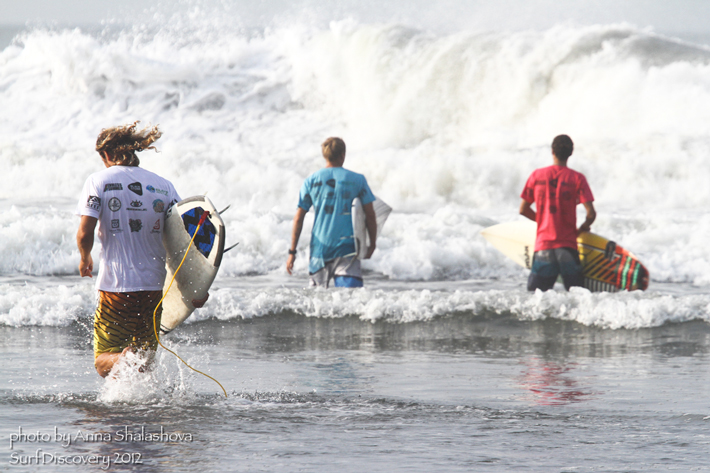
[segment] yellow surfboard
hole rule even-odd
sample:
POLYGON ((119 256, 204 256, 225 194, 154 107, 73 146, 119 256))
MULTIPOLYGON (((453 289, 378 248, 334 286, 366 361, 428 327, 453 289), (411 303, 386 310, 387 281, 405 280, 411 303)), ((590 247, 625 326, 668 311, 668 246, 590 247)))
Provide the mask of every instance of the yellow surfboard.
MULTIPOLYGON (((649 272, 634 255, 614 242, 596 234, 584 232, 577 237, 578 250, 584 273, 584 284, 586 288, 594 292, 615 292, 621 290, 646 290, 649 282, 649 272)), ((521 266, 530 269, 532 264, 536 234, 536 224, 529 220, 520 220, 491 226, 480 232, 496 249, 521 266)))

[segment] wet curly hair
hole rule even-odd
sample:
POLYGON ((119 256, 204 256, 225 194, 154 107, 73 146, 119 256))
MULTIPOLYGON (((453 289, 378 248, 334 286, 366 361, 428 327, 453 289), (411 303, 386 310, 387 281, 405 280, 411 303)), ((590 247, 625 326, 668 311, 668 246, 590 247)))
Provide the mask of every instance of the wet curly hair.
POLYGON ((109 161, 115 164, 129 166, 138 166, 140 162, 135 153, 148 149, 157 149, 151 144, 159 139, 162 135, 157 126, 153 127, 148 127, 136 132, 138 121, 131 124, 103 129, 98 136, 96 144, 96 151, 100 153, 107 153, 109 161))

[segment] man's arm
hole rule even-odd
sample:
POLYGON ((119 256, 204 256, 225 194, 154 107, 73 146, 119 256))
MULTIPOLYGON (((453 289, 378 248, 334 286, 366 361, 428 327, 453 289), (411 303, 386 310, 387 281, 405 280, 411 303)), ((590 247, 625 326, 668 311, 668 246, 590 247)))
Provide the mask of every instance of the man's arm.
POLYGON ((519 212, 522 215, 533 221, 536 221, 536 213, 531 207, 532 204, 528 202, 524 199, 521 199, 521 202, 519 212))
MULTIPOLYGON (((307 211, 300 207, 298 207, 295 216, 293 220, 292 235, 290 250, 295 251, 302 231, 304 221, 307 211)), ((296 254, 289 254, 286 267, 288 274, 291 276, 296 257, 296 254)))
POLYGON ((370 259, 376 248, 377 230, 377 226, 376 215, 374 209, 373 203, 369 203, 362 206, 365 214, 365 222, 370 242, 366 255, 364 259, 370 259))
POLYGON ((83 277, 92 277, 93 263, 91 255, 91 251, 93 247, 94 239, 94 232, 98 219, 86 215, 82 216, 77 234, 77 245, 80 252, 81 260, 79 265, 80 275, 83 277))
POLYGON ((583 203, 586 211, 586 218, 583 224, 578 228, 578 234, 582 232, 589 232, 591 228, 591 224, 595 221, 596 217, 596 212, 593 205, 592 201, 583 203))

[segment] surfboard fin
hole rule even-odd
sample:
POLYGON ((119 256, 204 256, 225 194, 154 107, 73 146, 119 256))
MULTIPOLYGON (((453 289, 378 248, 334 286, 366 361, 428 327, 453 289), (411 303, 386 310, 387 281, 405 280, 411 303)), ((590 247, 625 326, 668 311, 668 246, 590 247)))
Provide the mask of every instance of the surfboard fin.
POLYGON ((230 204, 222 210, 218 212, 220 215, 230 208, 231 206, 231 204, 230 204))
POLYGON ((224 249, 223 253, 225 253, 232 249, 236 247, 239 243, 237 243, 233 245, 225 249, 224 249))

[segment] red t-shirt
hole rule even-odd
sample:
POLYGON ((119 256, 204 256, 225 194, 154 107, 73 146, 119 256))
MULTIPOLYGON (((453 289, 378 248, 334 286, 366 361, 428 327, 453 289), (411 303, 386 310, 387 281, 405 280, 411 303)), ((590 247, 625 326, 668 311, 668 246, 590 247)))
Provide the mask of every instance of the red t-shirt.
POLYGON ((584 175, 565 166, 555 165, 535 170, 528 179, 521 195, 522 199, 536 206, 537 235, 535 246, 535 251, 559 248, 577 248, 576 205, 580 203, 592 202, 594 198, 584 175))

